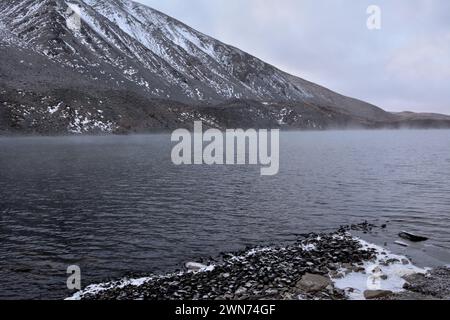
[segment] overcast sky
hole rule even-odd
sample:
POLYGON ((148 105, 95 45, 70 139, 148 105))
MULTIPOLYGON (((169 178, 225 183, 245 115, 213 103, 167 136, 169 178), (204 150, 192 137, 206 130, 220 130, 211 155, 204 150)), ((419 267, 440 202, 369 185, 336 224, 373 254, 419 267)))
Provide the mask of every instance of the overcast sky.
POLYGON ((450 1, 446 0, 241 0, 137 0, 180 20, 200 31, 252 54, 288 72, 327 87, 340 93, 365 100, 391 111, 407 110, 450 114, 450 1), (371 31, 366 26, 368 6, 374 4, 382 9, 381 30, 371 31))

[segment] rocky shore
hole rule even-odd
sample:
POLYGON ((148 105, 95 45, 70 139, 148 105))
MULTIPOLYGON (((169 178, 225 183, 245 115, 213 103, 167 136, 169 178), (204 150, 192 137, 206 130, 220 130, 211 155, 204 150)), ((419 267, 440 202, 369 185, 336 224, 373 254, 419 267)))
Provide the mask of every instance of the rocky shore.
POLYGON ((432 270, 425 274, 415 274, 405 277, 406 282, 404 286, 405 291, 389 296, 388 299, 393 300, 450 300, 450 268, 446 267, 443 267, 432 270))
POLYGON ((448 269, 441 269, 430 273, 426 270, 415 267, 406 257, 394 255, 380 247, 367 243, 351 235, 348 231, 355 230, 369 232, 374 226, 367 223, 362 224, 344 227, 333 233, 327 234, 307 234, 296 242, 286 246, 253 248, 233 253, 224 254, 216 261, 198 263, 192 262, 186 263, 184 270, 166 275, 157 275, 136 279, 127 279, 96 285, 92 285, 77 293, 71 299, 102 300, 283 300, 328 299, 338 300, 349 299, 414 299, 449 299, 450 273, 448 269))

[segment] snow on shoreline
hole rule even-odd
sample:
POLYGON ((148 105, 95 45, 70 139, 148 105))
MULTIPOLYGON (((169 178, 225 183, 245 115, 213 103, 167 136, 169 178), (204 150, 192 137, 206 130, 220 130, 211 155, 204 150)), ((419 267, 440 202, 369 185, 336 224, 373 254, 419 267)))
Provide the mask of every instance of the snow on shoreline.
MULTIPOLYGON (((193 272, 195 271, 187 271, 185 272, 178 272, 165 275, 138 278, 134 279, 123 278, 121 280, 90 285, 84 289, 75 293, 74 295, 65 299, 66 300, 81 300, 84 295, 95 295, 101 292, 112 289, 121 289, 128 286, 140 287, 145 284, 157 278, 162 279, 166 278, 170 278, 174 276, 181 276, 187 272, 193 272)), ((196 272, 209 272, 213 270, 215 266, 211 265, 200 269, 196 272)))
POLYGON ((81 300, 83 295, 88 294, 92 294, 94 295, 107 290, 115 288, 120 289, 130 285, 133 286, 139 287, 155 278, 151 277, 142 277, 144 278, 132 279, 124 279, 117 281, 110 282, 98 284, 94 284, 90 285, 81 291, 77 292, 71 297, 64 299, 67 300, 81 300))
MULTIPOLYGON (((353 239, 361 244, 361 250, 375 250, 376 254, 375 260, 364 262, 363 266, 356 270, 350 270, 343 267, 337 272, 342 274, 342 277, 336 277, 330 276, 336 288, 344 291, 348 299, 353 300, 365 300, 364 295, 364 291, 369 290, 385 290, 397 293, 405 291, 403 287, 406 281, 402 277, 413 274, 425 274, 431 269, 414 266, 408 258, 404 256, 395 254, 377 245, 365 241, 357 237, 352 236, 353 239)), ((182 271, 164 275, 157 275, 133 279, 124 278, 120 280, 116 281, 90 285, 65 300, 80 300, 87 295, 95 295, 111 289, 121 289, 130 286, 138 288, 151 281, 158 279, 170 278, 174 276, 181 276, 190 272, 209 272, 214 270, 215 265, 201 265, 202 267, 196 268, 186 271, 182 271)), ((274 250, 270 247, 253 248, 242 255, 233 256, 232 260, 237 261, 260 252, 264 252, 274 250)), ((305 251, 315 250, 315 246, 310 244, 300 244, 301 248, 305 251)), ((335 239, 339 239, 339 235, 335 235, 335 239)), ((316 240, 321 241, 320 237, 316 240)), ((189 270, 189 264, 186 265, 189 270)))
POLYGON ((369 290, 377 290, 390 291, 394 293, 399 293, 405 291, 403 287, 406 282, 403 277, 414 274, 425 274, 431 269, 427 268, 421 268, 414 266, 408 258, 404 256, 394 254, 377 245, 365 241, 355 237, 355 239, 361 243, 363 249, 372 249, 376 250, 376 261, 366 261, 361 269, 365 269, 358 272, 353 271, 349 272, 344 269, 339 270, 347 275, 343 276, 345 277, 332 279, 336 288, 340 289, 345 291, 347 296, 350 300, 365 300, 364 291, 369 290))

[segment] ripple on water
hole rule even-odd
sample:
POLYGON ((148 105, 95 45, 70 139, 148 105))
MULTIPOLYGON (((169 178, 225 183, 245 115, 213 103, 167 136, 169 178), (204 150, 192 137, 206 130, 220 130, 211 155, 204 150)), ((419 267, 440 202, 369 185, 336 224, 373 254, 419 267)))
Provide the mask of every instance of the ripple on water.
MULTIPOLYGON (((332 230, 340 225, 368 220, 383 223, 390 221, 386 234, 394 241, 398 231, 404 229, 431 236, 429 245, 450 250, 448 227, 450 222, 450 169, 449 165, 450 141, 448 131, 356 131, 352 132, 286 133, 281 135, 280 174, 273 177, 260 177, 257 168, 235 166, 231 167, 173 166, 170 161, 170 135, 127 137, 0 139, 0 218, 0 297, 60 298, 69 295, 64 287, 67 264, 78 264, 82 269, 84 281, 89 283, 122 276, 128 272, 141 273, 162 272, 175 269, 185 261, 200 257, 216 256, 220 251, 234 251, 246 246, 295 240, 297 234, 318 231, 332 230), (12 271, 17 264, 30 272, 12 271)), ((426 248, 425 255, 433 250, 426 248)))

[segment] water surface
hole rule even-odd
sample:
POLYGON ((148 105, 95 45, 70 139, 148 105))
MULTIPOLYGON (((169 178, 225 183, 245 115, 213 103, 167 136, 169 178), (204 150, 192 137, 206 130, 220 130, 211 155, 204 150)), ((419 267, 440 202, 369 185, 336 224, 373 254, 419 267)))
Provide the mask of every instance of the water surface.
POLYGON ((404 229, 430 236, 431 240, 415 247, 410 253, 419 263, 433 265, 450 264, 450 131, 343 131, 282 133, 281 138, 280 173, 273 177, 261 177, 259 167, 239 166, 173 166, 170 159, 171 145, 169 135, 41 138, 0 138, 0 298, 62 298, 71 294, 66 287, 66 267, 73 264, 81 266, 83 285, 123 276, 130 272, 147 274, 177 269, 184 261, 200 257, 217 256, 219 252, 240 249, 248 245, 277 243, 295 240, 298 234, 313 231, 332 231, 339 225, 367 220, 381 224, 389 221, 388 228, 373 241, 393 243, 399 230, 404 229))

